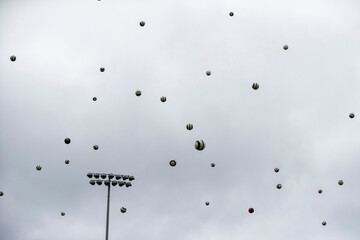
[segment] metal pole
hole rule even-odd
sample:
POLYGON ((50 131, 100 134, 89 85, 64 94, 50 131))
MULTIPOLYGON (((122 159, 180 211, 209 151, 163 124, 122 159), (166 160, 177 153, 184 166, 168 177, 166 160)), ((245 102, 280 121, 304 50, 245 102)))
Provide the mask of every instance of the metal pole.
POLYGON ((109 222, 109 212, 110 196, 110 180, 109 182, 108 189, 107 204, 107 212, 106 227, 106 239, 104 240, 108 240, 108 236, 109 222))

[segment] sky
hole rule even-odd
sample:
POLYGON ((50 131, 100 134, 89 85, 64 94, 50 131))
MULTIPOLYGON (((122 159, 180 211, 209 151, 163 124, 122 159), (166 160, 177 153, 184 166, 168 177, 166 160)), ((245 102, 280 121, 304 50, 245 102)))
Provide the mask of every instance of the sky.
POLYGON ((9 240, 88 240, 105 239, 107 188, 89 184, 88 172, 111 173, 136 176, 131 188, 111 187, 109 239, 156 240, 240 239, 295 240, 317 239, 322 240, 359 240, 360 201, 359 151, 360 113, 360 3, 355 0, 276 0, 168 1, 62 0, 1 0, 0 8, 0 189, 4 194, 0 199, 0 239, 9 240), (195 150, 194 143, 201 139, 207 144, 203 151, 195 150), (168 164, 173 158, 178 163, 174 168, 168 164), (252 90, 252 83, 259 83, 259 90, 252 90), (193 131, 186 130, 187 123, 193 124, 193 131), (16 56, 16 62, 9 61, 11 54, 16 56), (128 209, 126 213, 119 212, 122 206, 128 209), (68 145, 63 142, 67 137, 72 141, 68 145), (134 94, 138 89, 143 93, 138 97, 134 94), (167 102, 159 101, 162 96, 166 96, 167 102), (340 178, 345 182, 342 186, 338 185, 340 178), (140 21, 146 22, 144 28, 139 25, 140 21), (349 113, 355 113, 355 118, 349 118, 349 113), (37 165, 43 166, 41 171, 36 170, 37 165), (100 148, 96 151, 92 149, 95 144, 100 148), (275 188, 280 182, 282 189, 275 188), (254 213, 247 212, 254 207, 254 213))

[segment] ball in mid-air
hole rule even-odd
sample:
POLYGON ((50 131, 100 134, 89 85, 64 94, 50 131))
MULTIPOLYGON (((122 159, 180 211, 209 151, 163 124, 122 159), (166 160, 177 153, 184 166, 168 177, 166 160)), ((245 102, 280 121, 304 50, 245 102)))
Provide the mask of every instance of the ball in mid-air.
POLYGON ((176 166, 176 162, 173 158, 169 163, 171 167, 172 165, 172 167, 176 166))
POLYGON ((252 88, 255 90, 259 89, 259 84, 257 83, 253 83, 252 88))
POLYGON ((123 213, 126 213, 127 209, 124 207, 123 207, 119 210, 123 213))
POLYGON ((195 143, 195 148, 200 151, 201 151, 205 148, 205 144, 203 140, 197 140, 195 143))

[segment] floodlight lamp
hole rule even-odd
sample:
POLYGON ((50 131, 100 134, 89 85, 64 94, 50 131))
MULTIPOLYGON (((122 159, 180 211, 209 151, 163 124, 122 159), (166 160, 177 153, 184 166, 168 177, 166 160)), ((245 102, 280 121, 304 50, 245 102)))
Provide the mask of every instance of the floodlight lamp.
POLYGON ((114 174, 108 174, 108 178, 110 179, 114 178, 114 174))
POLYGON ((103 183, 107 186, 109 186, 110 185, 110 181, 106 181, 103 183))
POLYGON ((96 182, 99 186, 100 184, 101 186, 102 182, 101 180, 97 180, 96 182))
POLYGON ((123 180, 125 180, 129 179, 129 175, 123 175, 122 179, 123 177, 123 180))
POLYGON ((112 182, 112 186, 116 186, 117 185, 117 181, 112 181, 111 184, 112 182))
POLYGON ((129 187, 133 185, 129 182, 126 182, 126 187, 129 187))
POLYGON ((135 177, 134 176, 130 176, 129 179, 131 181, 135 180, 135 177))
POLYGON ((118 181, 119 186, 121 187, 126 184, 125 183, 124 181, 123 181, 118 181))
POLYGON ((106 179, 107 174, 106 176, 106 174, 101 174, 101 178, 104 179, 106 179))
POLYGON ((90 182, 88 182, 92 185, 95 185, 95 180, 90 180, 90 182))
POLYGON ((121 178, 121 175, 115 175, 115 179, 118 180, 122 179, 121 178))
POLYGON ((99 174, 97 173, 95 173, 93 174, 94 178, 98 179, 99 178, 99 174))
POLYGON ((88 173, 87 175, 90 179, 91 177, 92 179, 93 175, 92 173, 88 173))

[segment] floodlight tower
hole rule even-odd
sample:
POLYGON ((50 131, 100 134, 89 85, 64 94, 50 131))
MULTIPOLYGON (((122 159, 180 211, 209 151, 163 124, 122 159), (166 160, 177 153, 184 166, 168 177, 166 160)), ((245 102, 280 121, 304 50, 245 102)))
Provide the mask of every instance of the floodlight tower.
POLYGON ((87 175, 90 179, 94 177, 94 178, 99 180, 93 180, 93 179, 88 182, 92 185, 95 185, 95 183, 101 186, 103 182, 108 188, 107 203, 107 207, 106 228, 106 236, 105 240, 108 240, 109 218, 109 214, 110 196, 110 185, 114 186, 119 185, 120 187, 124 186, 128 187, 132 186, 131 182, 126 182, 125 180, 133 181, 135 178, 134 176, 124 175, 115 174, 109 173, 111 174, 97 173, 88 173, 87 175), (117 180, 112 180, 114 178, 117 180), (121 179, 124 181, 119 181, 121 179))

